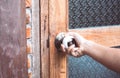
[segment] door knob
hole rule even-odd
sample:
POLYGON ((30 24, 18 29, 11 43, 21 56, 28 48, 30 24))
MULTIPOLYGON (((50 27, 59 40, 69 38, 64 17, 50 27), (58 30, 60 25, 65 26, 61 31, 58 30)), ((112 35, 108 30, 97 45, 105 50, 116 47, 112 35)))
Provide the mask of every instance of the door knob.
POLYGON ((73 37, 74 36, 65 36, 65 32, 62 32, 58 34, 55 39, 55 46, 59 52, 63 51, 61 49, 61 44, 65 45, 64 46, 65 49, 66 47, 66 50, 69 46, 74 44, 75 46, 75 41, 73 37))

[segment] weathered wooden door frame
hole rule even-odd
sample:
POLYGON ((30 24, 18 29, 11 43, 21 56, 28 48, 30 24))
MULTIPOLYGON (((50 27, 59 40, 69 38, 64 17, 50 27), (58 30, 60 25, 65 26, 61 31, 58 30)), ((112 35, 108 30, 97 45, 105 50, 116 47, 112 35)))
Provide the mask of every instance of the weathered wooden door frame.
POLYGON ((44 78, 67 78, 67 56, 61 53, 57 52, 57 51, 54 45, 54 41, 57 34, 61 32, 68 32, 66 31, 76 32, 80 34, 85 37, 85 38, 96 42, 106 46, 115 46, 120 45, 120 26, 101 27, 95 28, 78 29, 68 29, 68 0, 40 0, 41 16, 40 18, 41 32, 41 77, 44 78))

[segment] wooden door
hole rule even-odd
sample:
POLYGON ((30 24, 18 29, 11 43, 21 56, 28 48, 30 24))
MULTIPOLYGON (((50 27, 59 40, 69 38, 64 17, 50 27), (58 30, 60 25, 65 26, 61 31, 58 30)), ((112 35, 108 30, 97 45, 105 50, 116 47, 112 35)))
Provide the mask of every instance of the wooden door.
POLYGON ((54 45, 54 41, 57 34, 61 32, 66 32, 68 27, 68 4, 67 5, 68 1, 66 0, 49 0, 49 31, 50 47, 50 78, 67 78, 67 60, 66 62, 67 58, 66 55, 63 54, 59 52, 58 53, 54 45))
MULTIPOLYGON (((120 25, 103 27, 95 27, 89 28, 69 29, 69 9, 68 11, 69 1, 67 0, 41 0, 41 34, 41 59, 42 66, 41 64, 42 72, 42 78, 69 78, 67 77, 74 78, 74 77, 76 78, 76 76, 70 77, 69 66, 68 64, 71 62, 69 62, 69 58, 67 58, 67 56, 61 53, 57 52, 56 47, 55 49, 54 41, 57 34, 61 32, 69 32, 67 31, 76 32, 78 33, 87 39, 94 41, 105 46, 111 47, 112 46, 116 46, 120 45, 120 25), (68 61, 66 60, 68 59, 68 61), (47 71, 47 75, 46 73, 47 71)), ((108 73, 113 75, 113 76, 110 77, 114 77, 116 74, 118 78, 119 77, 118 74, 114 73, 108 73)), ((87 78, 89 77, 88 73, 87 75, 86 73, 87 78)), ((85 77, 83 76, 81 76, 81 78, 85 77)), ((73 0, 74 2, 77 0, 73 0)), ((96 71, 92 72, 94 73, 96 71)), ((91 74, 94 75, 96 75, 95 74, 91 74)), ((78 74, 80 73, 75 73, 78 74)), ((81 0, 83 1, 85 0, 81 0)))
POLYGON ((26 43, 25 28, 26 30, 25 26, 26 22, 25 24, 25 5, 24 0, 0 0, 0 78, 28 78, 27 69, 27 60, 26 47, 26 43))

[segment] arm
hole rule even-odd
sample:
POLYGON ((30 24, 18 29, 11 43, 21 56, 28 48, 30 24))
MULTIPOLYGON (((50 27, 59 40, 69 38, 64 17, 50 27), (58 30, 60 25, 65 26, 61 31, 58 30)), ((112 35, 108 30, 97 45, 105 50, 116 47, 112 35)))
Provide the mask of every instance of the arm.
POLYGON ((85 54, 92 57, 94 59, 104 65, 108 68, 120 73, 120 49, 110 48, 103 46, 93 42, 89 41, 85 42, 82 46, 84 47, 83 54, 85 54))
POLYGON ((73 36, 77 44, 77 47, 76 47, 72 45, 68 48, 66 49, 64 49, 64 45, 62 45, 63 51, 67 53, 68 54, 72 55, 72 56, 76 57, 84 55, 87 55, 91 57, 95 60, 106 66, 108 68, 120 73, 120 49, 118 49, 106 47, 91 41, 85 39, 78 34, 76 33, 70 32, 65 35, 67 36, 73 36))

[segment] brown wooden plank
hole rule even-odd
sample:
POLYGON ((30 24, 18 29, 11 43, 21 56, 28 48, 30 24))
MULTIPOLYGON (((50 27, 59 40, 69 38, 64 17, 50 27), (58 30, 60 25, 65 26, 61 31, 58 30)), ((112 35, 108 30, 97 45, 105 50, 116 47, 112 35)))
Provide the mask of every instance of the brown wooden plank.
POLYGON ((24 0, 0 0, 0 78, 28 78, 27 67, 27 60, 26 45, 26 41, 25 28, 26 30, 25 25, 25 5, 24 0))
POLYGON ((57 52, 55 46, 54 47, 54 42, 55 38, 58 33, 67 31, 68 19, 68 14, 67 10, 68 12, 67 6, 68 8, 68 1, 66 0, 49 0, 49 22, 50 38, 50 78, 66 78, 67 76, 67 69, 66 56, 64 54, 57 52))
POLYGON ((120 24, 119 26, 115 26, 105 27, 91 28, 83 29, 72 29, 68 31, 75 32, 76 32, 83 36, 87 39, 91 40, 103 45, 108 46, 116 46, 120 45, 120 24))
POLYGON ((50 68, 49 61, 50 61, 49 54, 49 45, 48 44, 49 36, 48 32, 49 34, 48 27, 48 0, 40 0, 41 14, 40 12, 41 16, 40 20, 42 21, 40 21, 41 25, 41 31, 40 29, 41 33, 41 78, 49 78, 49 73, 50 75, 49 68, 50 70, 49 66, 50 68))

